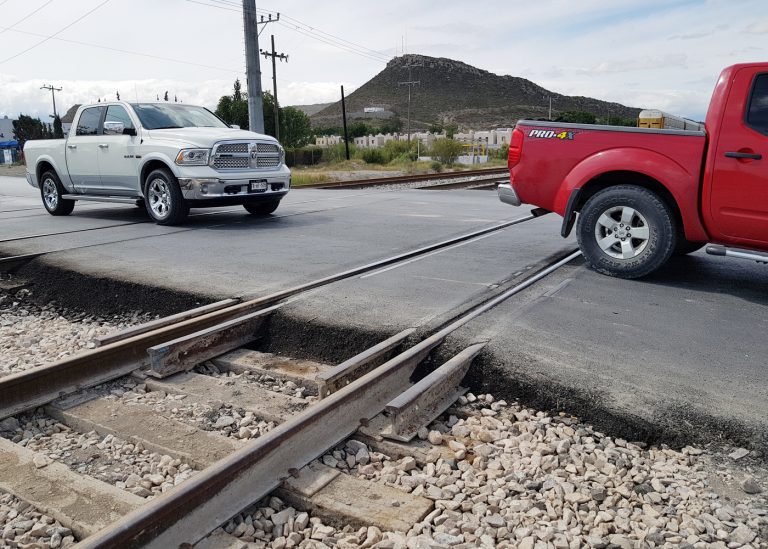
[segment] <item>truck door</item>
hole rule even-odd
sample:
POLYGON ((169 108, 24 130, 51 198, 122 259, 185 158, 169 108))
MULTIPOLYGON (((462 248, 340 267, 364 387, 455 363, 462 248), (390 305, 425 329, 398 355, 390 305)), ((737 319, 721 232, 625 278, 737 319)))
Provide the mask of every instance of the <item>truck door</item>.
POLYGON ((139 138, 135 136, 135 125, 125 108, 120 105, 108 105, 103 124, 103 134, 99 142, 99 169, 101 180, 102 191, 107 194, 114 195, 139 196, 136 151, 139 138), (125 133, 125 129, 134 131, 134 136, 125 133))
POLYGON ((754 74, 754 69, 744 68, 737 72, 731 86, 714 152, 714 168, 712 172, 710 210, 715 229, 721 234, 734 239, 759 243, 768 243, 768 73, 754 74))
POLYGON ((74 131, 66 141, 66 162, 70 177, 78 192, 89 193, 99 192, 101 186, 98 163, 98 157, 100 133, 100 123, 105 107, 90 107, 83 110, 75 124, 74 131))

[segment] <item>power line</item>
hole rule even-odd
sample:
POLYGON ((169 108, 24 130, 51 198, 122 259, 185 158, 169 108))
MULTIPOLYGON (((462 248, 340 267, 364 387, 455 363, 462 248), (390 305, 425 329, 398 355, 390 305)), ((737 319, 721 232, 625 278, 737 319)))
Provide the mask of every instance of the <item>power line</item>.
POLYGON ((284 61, 288 62, 288 55, 283 53, 277 54, 275 47, 275 39, 274 35, 271 35, 271 43, 272 51, 260 50, 261 54, 266 58, 271 58, 272 63, 273 77, 274 124, 275 138, 279 141, 280 138, 279 133, 279 108, 277 92, 276 61, 276 59, 280 59, 281 62, 284 61))
POLYGON ((49 40, 54 38, 59 34, 70 28, 108 3, 111 0, 103 0, 101 3, 53 34, 34 44, 28 48, 20 52, 2 60, 0 60, 0 64, 3 64, 20 56, 43 44, 49 40))
MULTIPOLYGON (((48 0, 46 3, 31 12, 14 23, 7 27, 0 30, 0 34, 2 34, 8 30, 9 30, 26 20, 53 2, 53 0, 48 0)), ((0 4, 1 7, 5 2, 1 3, 0 4)))
MULTIPOLYGON (((293 23, 279 22, 280 25, 293 31, 344 51, 358 55, 380 62, 389 62, 389 57, 377 51, 344 39, 310 26, 294 18, 281 14, 287 20, 293 21, 293 23)), ((208 0, 213 2, 217 2, 224 5, 211 4, 198 0, 186 0, 188 2, 228 11, 241 11, 233 7, 237 4, 224 0, 208 0)), ((269 10, 264 10, 257 8, 255 12, 268 14, 275 13, 269 10)))
POLYGON ((409 61, 403 68, 408 68, 408 81, 398 82, 399 86, 405 85, 408 86, 407 120, 407 138, 409 145, 411 138, 411 97, 412 87, 420 84, 420 81, 414 81, 412 75, 412 68, 417 67, 424 67, 423 63, 415 64, 409 61))
MULTIPOLYGON (((296 25, 304 28, 305 31, 318 33, 327 37, 332 40, 344 43, 358 50, 366 51, 373 55, 382 57, 388 60, 388 56, 378 51, 348 40, 324 31, 288 15, 282 14, 284 19, 291 21, 296 25)), ((210 1, 228 5, 236 5, 230 0, 208 0, 210 1)), ((267 12, 269 10, 263 10, 257 9, 257 11, 263 11, 267 12)))
MULTIPOLYGON (((232 73, 240 74, 243 71, 196 63, 188 61, 128 50, 97 44, 74 40, 57 37, 54 37, 53 40, 61 42, 79 45, 121 53, 143 57, 165 61, 178 63, 232 73)), ((13 32, 39 37, 46 37, 46 35, 29 31, 23 31, 18 29, 14 29, 10 27, 0 27, 0 30, 10 30, 13 32)))
POLYGON ((55 92, 58 91, 62 91, 62 88, 57 88, 52 85, 44 85, 39 89, 45 89, 51 91, 53 103, 53 109, 54 115, 52 116, 56 119, 57 115, 55 97, 55 92))

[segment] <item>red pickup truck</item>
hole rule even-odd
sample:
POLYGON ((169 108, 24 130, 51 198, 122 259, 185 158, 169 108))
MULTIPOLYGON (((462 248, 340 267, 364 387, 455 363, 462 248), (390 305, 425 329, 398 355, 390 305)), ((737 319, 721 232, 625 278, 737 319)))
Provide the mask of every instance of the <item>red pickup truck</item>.
POLYGON ((690 253, 709 243, 707 253, 768 261, 768 234, 768 159, 762 160, 768 153, 768 63, 735 64, 723 70, 716 85, 706 117, 705 132, 573 124, 520 120, 513 132, 509 149, 510 184, 499 185, 499 198, 510 205, 530 204, 563 215, 562 236, 569 236, 575 221, 579 246, 589 266, 602 273, 625 278, 640 278, 663 266, 672 255, 690 253))

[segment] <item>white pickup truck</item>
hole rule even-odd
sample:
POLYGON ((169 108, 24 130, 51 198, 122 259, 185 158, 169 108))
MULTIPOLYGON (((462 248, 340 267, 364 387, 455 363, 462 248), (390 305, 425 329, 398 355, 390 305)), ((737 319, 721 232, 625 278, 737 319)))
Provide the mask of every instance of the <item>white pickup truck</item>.
POLYGON ((144 207, 156 223, 165 225, 182 224, 191 207, 243 205, 248 212, 259 216, 273 213, 290 188, 290 171, 284 164, 284 150, 273 137, 229 127, 206 108, 176 103, 139 103, 114 102, 86 105, 79 108, 66 140, 29 140, 24 147, 27 182, 40 189, 44 206, 51 215, 69 215, 77 200, 129 203, 144 207))

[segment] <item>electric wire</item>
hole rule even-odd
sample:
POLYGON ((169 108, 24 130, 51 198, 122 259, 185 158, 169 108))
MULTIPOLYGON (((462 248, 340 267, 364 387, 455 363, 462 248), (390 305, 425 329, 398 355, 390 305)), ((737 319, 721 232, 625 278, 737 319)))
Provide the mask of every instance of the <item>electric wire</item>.
MULTIPOLYGON (((0 29, 0 35, 7 31, 12 29, 16 26, 28 19, 32 16, 40 11, 54 1, 52 0, 48 0, 48 1, 28 14, 9 26, 4 28, 0 29)), ((1 7, 5 2, 1 3, 0 4, 1 7)))
POLYGON ((47 36, 42 40, 23 50, 7 58, 0 60, 0 64, 3 64, 20 56, 36 48, 46 42, 54 38, 59 34, 70 28, 90 15, 108 3, 111 0, 103 0, 101 3, 59 30, 51 35, 47 36))

